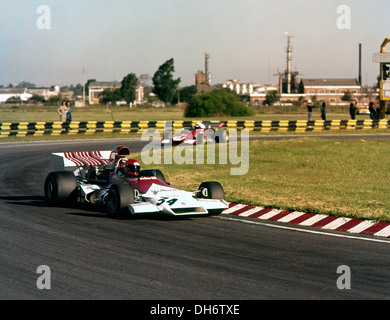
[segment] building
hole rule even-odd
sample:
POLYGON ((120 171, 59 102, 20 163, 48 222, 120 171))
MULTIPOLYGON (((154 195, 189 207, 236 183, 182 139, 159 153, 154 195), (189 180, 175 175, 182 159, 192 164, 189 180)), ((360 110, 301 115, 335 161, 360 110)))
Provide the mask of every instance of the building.
POLYGON ((22 100, 20 101, 28 101, 33 95, 27 91, 29 89, 23 88, 3 88, 1 89, 0 90, 0 103, 4 103, 5 102, 9 99, 13 97, 18 97, 22 100))
POLYGON ((248 101, 250 105, 254 105, 254 106, 263 104, 267 94, 270 91, 278 91, 278 87, 270 85, 263 85, 255 83, 244 83, 232 78, 221 86, 235 92, 238 95, 247 96, 249 97, 248 101))
POLYGON ((50 88, 14 88, 16 87, 10 88, 6 88, 0 89, 0 104, 6 101, 12 97, 20 97, 22 101, 27 101, 35 95, 43 97, 47 102, 51 97, 59 96, 61 94, 62 98, 67 99, 72 99, 73 95, 72 91, 61 92, 60 86, 54 86, 50 88))
POLYGON ((47 101, 52 97, 62 95, 61 91, 60 86, 54 86, 50 88, 43 88, 45 87, 39 88, 31 88, 27 89, 27 92, 31 93, 33 95, 37 95, 41 96, 47 101))
POLYGON ((234 79, 232 80, 228 80, 226 83, 222 84, 223 88, 227 88, 235 92, 236 94, 241 95, 247 95, 264 94, 264 95, 269 91, 278 90, 277 86, 264 85, 252 83, 243 83, 238 80, 234 79))
POLYGON ((115 81, 110 81, 112 82, 107 81, 103 82, 95 81, 89 84, 89 104, 99 104, 100 102, 100 97, 103 91, 107 89, 120 89, 121 87, 121 82, 115 81))
MULTIPOLYGON (((122 86, 121 82, 117 81, 107 81, 103 82, 96 81, 89 83, 89 104, 100 104, 100 97, 104 90, 109 89, 115 90, 116 89, 120 89, 122 86)), ((143 104, 145 101, 144 85, 141 81, 135 89, 136 98, 132 105, 143 104)), ((121 102, 117 102, 117 104, 126 104, 126 100, 121 102)))
POLYGON ((195 75, 195 84, 197 89, 197 93, 208 92, 215 90, 215 87, 211 86, 210 83, 210 78, 208 78, 204 72, 200 71, 198 71, 195 75))
POLYGON ((352 100, 360 101, 364 98, 362 92, 362 88, 357 79, 328 79, 301 79, 299 93, 303 95, 306 99, 313 99, 315 96, 315 100, 319 101, 323 101, 329 104, 348 104, 348 102, 343 100, 343 98, 347 92, 351 95, 352 100))
MULTIPOLYGON (((280 103, 285 105, 299 100, 304 101, 312 100, 319 101, 323 101, 330 105, 347 105, 351 102, 343 100, 347 92, 350 96, 351 101, 356 101, 360 104, 368 104, 371 100, 376 99, 377 93, 361 87, 357 79, 336 79, 322 78, 320 79, 301 79, 298 92, 288 94, 283 92, 280 96, 280 103)), ((266 98, 267 92, 271 90, 276 90, 280 92, 281 87, 274 87, 270 86, 265 88, 258 88, 251 93, 250 94, 250 104, 255 106, 263 104, 266 98)), ((236 83, 236 93, 238 88, 236 83)))
POLYGON ((145 96, 144 83, 142 82, 137 86, 136 91, 136 99, 134 103, 135 105, 139 104, 143 104, 145 101, 145 96))

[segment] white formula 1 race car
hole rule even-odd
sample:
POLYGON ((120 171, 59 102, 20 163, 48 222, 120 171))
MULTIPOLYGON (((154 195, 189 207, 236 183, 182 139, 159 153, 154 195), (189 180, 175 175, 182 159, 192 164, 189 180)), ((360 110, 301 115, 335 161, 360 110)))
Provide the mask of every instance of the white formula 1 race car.
POLYGON ((49 173, 44 184, 45 199, 51 205, 69 205, 76 202, 93 204, 105 207, 111 216, 121 217, 127 213, 135 215, 142 214, 163 214, 177 216, 217 215, 229 207, 225 199, 225 193, 220 183, 214 181, 201 183, 198 190, 191 192, 177 189, 167 183, 161 171, 157 170, 140 170, 140 163, 134 159, 128 159, 131 151, 125 146, 119 146, 110 151, 70 152, 52 154, 51 165, 55 172, 49 173))
POLYGON ((175 146, 180 145, 195 145, 203 143, 227 143, 229 140, 229 134, 225 127, 227 122, 217 122, 205 121, 203 122, 197 122, 194 128, 188 129, 183 129, 170 138, 164 138, 161 142, 162 145, 171 145, 175 146))

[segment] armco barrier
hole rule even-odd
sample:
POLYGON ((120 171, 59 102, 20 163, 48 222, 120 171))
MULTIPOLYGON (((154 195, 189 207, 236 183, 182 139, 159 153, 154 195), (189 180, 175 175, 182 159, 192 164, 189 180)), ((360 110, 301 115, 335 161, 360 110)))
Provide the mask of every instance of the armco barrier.
MULTIPOLYGON (((166 121, 106 121, 102 122, 96 121, 90 121, 82 122, 74 121, 69 124, 64 124, 60 122, 38 122, 4 123, 0 123, 0 137, 21 136, 59 135, 64 134, 70 135, 104 133, 120 133, 124 134, 133 133, 142 133, 147 130, 153 131, 164 132, 166 121)), ((307 121, 303 120, 293 121, 284 120, 276 121, 234 120, 226 121, 227 128, 238 129, 247 129, 251 131, 264 132, 313 132, 327 130, 360 130, 377 128, 382 129, 390 129, 390 120, 385 119, 380 121, 366 120, 330 120, 324 121, 320 120, 312 121, 307 121)), ((190 128, 194 126, 197 121, 172 121, 173 131, 182 128, 190 128)))

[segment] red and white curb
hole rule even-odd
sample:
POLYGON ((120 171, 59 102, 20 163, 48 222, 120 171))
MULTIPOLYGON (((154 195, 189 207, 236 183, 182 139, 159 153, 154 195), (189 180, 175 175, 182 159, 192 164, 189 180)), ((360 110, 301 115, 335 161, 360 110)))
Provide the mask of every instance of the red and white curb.
POLYGON ((355 234, 359 234, 375 236, 379 237, 390 238, 390 223, 384 222, 379 222, 371 220, 363 220, 355 218, 351 218, 339 217, 307 213, 296 211, 286 211, 275 209, 260 207, 256 207, 249 205, 230 203, 228 208, 222 214, 242 217, 246 217, 263 220, 287 223, 303 226, 320 228, 327 230, 344 231, 355 234))

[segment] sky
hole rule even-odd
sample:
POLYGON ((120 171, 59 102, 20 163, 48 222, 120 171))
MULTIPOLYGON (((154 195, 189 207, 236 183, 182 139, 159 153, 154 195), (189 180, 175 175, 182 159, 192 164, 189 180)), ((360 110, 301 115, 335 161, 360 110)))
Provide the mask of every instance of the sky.
POLYGON ((204 54, 210 54, 209 68, 213 84, 224 83, 230 79, 263 84, 277 84, 277 77, 273 75, 286 69, 287 32, 292 38, 292 69, 299 72, 302 78, 358 78, 358 49, 361 42, 363 49, 362 85, 374 85, 380 66, 372 61, 373 52, 378 52, 384 39, 390 37, 389 0, 175 0, 66 0, 0 0, 0 83, 6 86, 10 83, 28 81, 40 86, 67 85, 83 83, 84 79, 96 79, 100 81, 120 81, 129 73, 153 75, 164 62, 173 58, 175 63, 175 78, 181 78, 181 86, 194 85, 196 72, 205 70, 204 54), (348 7, 349 11, 337 11, 340 6, 348 7), (38 11, 43 4, 50 10, 38 11))

